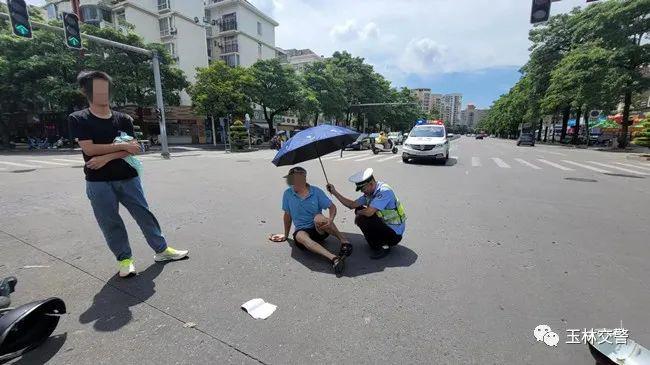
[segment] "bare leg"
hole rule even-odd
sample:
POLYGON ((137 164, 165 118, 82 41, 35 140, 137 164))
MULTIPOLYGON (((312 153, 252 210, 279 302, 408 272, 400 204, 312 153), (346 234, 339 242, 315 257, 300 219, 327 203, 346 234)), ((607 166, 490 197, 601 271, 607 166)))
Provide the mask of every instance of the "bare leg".
POLYGON ((296 236, 296 240, 301 244, 308 250, 312 252, 320 255, 326 258, 330 261, 333 261, 337 256, 333 254, 316 242, 311 239, 308 234, 304 231, 299 231, 296 236))
POLYGON ((325 226, 328 220, 324 215, 318 214, 314 219, 315 226, 317 231, 321 233, 325 232, 336 237, 342 244, 349 244, 350 242, 338 229, 334 223, 333 223, 326 227, 325 226))

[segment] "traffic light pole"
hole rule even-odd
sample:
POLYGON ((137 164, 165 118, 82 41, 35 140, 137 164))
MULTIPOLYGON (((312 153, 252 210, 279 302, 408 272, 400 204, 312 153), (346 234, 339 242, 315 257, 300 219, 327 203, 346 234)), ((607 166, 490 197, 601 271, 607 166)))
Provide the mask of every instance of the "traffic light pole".
MULTIPOLYGON (((128 51, 145 55, 151 57, 153 68, 157 107, 161 112, 161 117, 159 121, 160 125, 160 133, 159 142, 161 143, 162 151, 161 156, 168 160, 170 156, 166 132, 166 123, 160 73, 160 66, 157 52, 109 40, 95 36, 81 33, 80 35, 90 41, 104 45, 128 51)), ((32 27, 46 29, 60 32, 64 32, 63 28, 37 22, 31 21, 32 27)), ((0 19, 10 19, 10 15, 0 12, 0 19)))

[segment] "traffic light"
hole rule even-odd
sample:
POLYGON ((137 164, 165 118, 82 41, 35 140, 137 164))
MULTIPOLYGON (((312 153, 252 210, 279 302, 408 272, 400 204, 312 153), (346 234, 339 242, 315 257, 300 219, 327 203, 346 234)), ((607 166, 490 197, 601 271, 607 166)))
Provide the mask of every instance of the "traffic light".
POLYGON ((531 24, 534 24, 547 21, 549 19, 551 4, 551 0, 532 0, 531 21, 530 19, 531 24))
POLYGON ((12 28, 14 34, 20 37, 28 38, 32 38, 32 28, 29 19, 28 9, 26 4, 24 0, 8 0, 7 4, 9 12, 12 28))
POLYGON ((77 15, 73 13, 68 13, 64 12, 63 15, 64 31, 65 39, 65 43, 69 48, 76 49, 81 49, 83 48, 81 40, 81 36, 79 24, 79 19, 77 15))

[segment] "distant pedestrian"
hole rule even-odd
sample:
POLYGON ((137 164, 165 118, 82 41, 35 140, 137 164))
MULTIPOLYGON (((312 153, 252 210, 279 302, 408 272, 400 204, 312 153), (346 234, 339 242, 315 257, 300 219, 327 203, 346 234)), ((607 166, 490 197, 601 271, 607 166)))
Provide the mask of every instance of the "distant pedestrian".
POLYGON ((115 138, 125 134, 134 138, 133 120, 129 115, 110 110, 110 102, 111 78, 106 73, 97 71, 89 71, 78 74, 78 82, 81 90, 88 100, 89 108, 69 114, 69 121, 72 132, 82 150, 85 163, 84 171, 86 178, 86 192, 94 212, 95 217, 109 247, 117 259, 120 277, 127 277, 137 274, 124 223, 118 212, 120 203, 125 207, 140 227, 149 245, 155 251, 154 260, 159 261, 179 260, 187 256, 188 251, 174 249, 168 246, 155 215, 149 210, 137 170, 123 159, 141 151, 137 141, 129 143, 114 143, 115 138))

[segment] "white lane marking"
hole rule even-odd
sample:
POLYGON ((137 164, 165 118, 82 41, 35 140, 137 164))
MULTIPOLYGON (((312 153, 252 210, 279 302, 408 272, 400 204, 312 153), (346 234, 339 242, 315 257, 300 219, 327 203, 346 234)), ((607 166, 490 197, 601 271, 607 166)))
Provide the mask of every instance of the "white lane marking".
POLYGON ((549 151, 543 149, 539 149, 539 152, 543 153, 554 154, 552 155, 566 156, 566 154, 557 152, 549 151))
POLYGON ((558 164, 544 159, 539 159, 537 160, 548 165, 559 169, 565 171, 573 171, 575 170, 558 164))
POLYGON ((11 166, 27 168, 39 168, 42 166, 24 164, 20 163, 8 162, 4 161, 0 161, 0 164, 5 164, 11 166))
POLYGON ((511 168, 510 165, 509 165, 501 159, 500 158, 492 157, 491 159, 501 168, 511 168))
POLYGON ((68 166, 70 164, 63 164, 65 163, 47 161, 39 160, 25 160, 28 162, 38 163, 52 165, 64 166, 68 166))
POLYGON ((337 160, 335 161, 341 161, 357 158, 361 156, 363 154, 355 154, 355 155, 344 157, 337 160))
POLYGON ((631 164, 623 163, 617 163, 617 164, 625 166, 639 169, 646 170, 650 171, 650 167, 644 167, 631 164))
POLYGON ((615 166, 601 163, 593 161, 586 161, 590 163, 608 168, 615 169, 634 174, 641 175, 646 175, 644 176, 650 175, 649 173, 642 172, 640 171, 632 170, 625 168, 615 166))
POLYGON ((388 161, 399 156, 400 155, 395 154, 395 155, 390 156, 382 159, 377 162, 383 162, 388 161))
POLYGON ((561 160, 565 163, 580 167, 594 171, 602 173, 611 173, 610 171, 606 170, 605 170, 591 166, 582 164, 573 161, 565 160, 561 160))
POLYGON ((380 155, 374 155, 372 156, 366 157, 359 159, 353 161, 357 162, 365 161, 373 159, 380 157, 380 155))
POLYGON ((474 157, 476 156, 472 157, 472 166, 475 167, 480 167, 481 165, 481 161, 479 157, 474 157))
POLYGON ((84 164, 84 162, 83 160, 79 160, 65 159, 57 158, 52 160, 56 161, 67 162, 71 163, 80 164, 84 164))
POLYGON ((515 160, 521 164, 537 170, 543 169, 542 168, 529 162, 524 160, 520 158, 515 158, 515 160))

